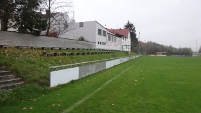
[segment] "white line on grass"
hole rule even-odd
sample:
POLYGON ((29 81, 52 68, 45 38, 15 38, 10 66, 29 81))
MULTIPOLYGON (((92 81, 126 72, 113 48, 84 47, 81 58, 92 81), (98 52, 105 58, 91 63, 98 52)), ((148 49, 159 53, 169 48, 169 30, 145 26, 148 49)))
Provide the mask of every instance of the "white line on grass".
POLYGON ((63 113, 68 113, 73 110, 73 109, 81 104, 85 101, 92 97, 93 95, 99 91, 105 86, 111 82, 119 76, 130 69, 130 68, 139 62, 140 60, 137 61, 137 62, 133 64, 129 67, 120 73, 116 76, 109 80, 100 87, 93 92, 88 95, 87 96, 83 98, 79 101, 64 111, 63 113))

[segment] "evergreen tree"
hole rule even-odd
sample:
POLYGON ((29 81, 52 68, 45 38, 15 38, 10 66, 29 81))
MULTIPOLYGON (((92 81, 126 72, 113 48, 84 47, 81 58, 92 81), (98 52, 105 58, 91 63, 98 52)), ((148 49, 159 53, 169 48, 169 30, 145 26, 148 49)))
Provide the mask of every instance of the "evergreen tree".
POLYGON ((0 0, 0 16, 1 24, 1 28, 3 31, 7 31, 8 28, 11 27, 11 23, 9 23, 9 20, 12 20, 13 13, 15 8, 15 5, 14 0, 0 0))
POLYGON ((128 21, 124 27, 125 28, 130 30, 131 42, 131 47, 132 45, 131 51, 137 50, 135 49, 134 49, 137 45, 138 44, 138 40, 136 36, 136 33, 135 26, 133 25, 134 24, 128 21))
POLYGON ((16 0, 16 10, 15 14, 16 26, 17 27, 19 32, 23 33, 30 32, 34 34, 37 33, 34 31, 38 31, 37 34, 38 35, 39 35, 39 31, 47 29, 46 28, 47 24, 46 17, 41 14, 43 13, 37 12, 35 11, 38 10, 39 6, 41 2, 41 0, 16 0))

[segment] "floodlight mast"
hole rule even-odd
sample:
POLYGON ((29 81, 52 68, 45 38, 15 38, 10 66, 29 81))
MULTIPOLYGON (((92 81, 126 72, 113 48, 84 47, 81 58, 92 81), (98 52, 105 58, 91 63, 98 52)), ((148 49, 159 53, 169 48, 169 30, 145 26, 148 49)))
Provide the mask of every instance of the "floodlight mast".
POLYGON ((139 56, 140 54, 140 30, 139 33, 139 39, 138 37, 139 41, 138 40, 139 43, 139 56))
POLYGON ((196 42, 196 52, 198 52, 197 49, 197 39, 196 42))

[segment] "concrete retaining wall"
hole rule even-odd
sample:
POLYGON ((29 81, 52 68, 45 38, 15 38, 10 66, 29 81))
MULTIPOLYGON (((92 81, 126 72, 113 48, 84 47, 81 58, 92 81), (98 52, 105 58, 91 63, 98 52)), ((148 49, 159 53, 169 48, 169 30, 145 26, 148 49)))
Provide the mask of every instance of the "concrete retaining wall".
POLYGON ((106 62, 101 62, 99 63, 93 64, 79 67, 79 78, 82 78, 87 76, 98 72, 106 69, 106 62))
POLYGON ((51 72, 50 75, 51 73, 50 82, 50 87, 54 87, 60 84, 64 84, 70 82, 70 81, 79 79, 79 67, 75 67, 73 68, 67 69, 56 71, 51 72))
POLYGON ((0 45, 15 46, 24 46, 41 47, 56 47, 73 48, 95 48, 95 43, 89 42, 80 41, 72 40, 67 39, 57 38, 42 36, 36 36, 27 34, 23 34, 12 32, 10 32, 0 31, 0 45))
POLYGON ((121 58, 109 61, 96 63, 97 64, 91 64, 83 66, 71 68, 57 71, 52 71, 50 74, 50 87, 54 87, 61 84, 65 84, 73 80, 81 79, 82 78, 87 76, 98 72, 112 67, 121 63, 122 63, 126 62, 135 58, 138 58, 138 56, 132 56, 134 57, 129 57, 121 58))

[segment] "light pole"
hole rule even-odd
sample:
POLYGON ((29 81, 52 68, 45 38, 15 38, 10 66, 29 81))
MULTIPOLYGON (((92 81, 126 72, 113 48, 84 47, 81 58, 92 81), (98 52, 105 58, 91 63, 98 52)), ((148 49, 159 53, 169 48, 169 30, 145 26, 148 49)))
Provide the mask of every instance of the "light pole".
POLYGON ((138 40, 139 44, 139 56, 140 54, 140 30, 139 33, 139 42, 138 40))
POLYGON ((146 51, 146 39, 145 42, 145 56, 147 52, 146 51))
POLYGON ((196 53, 197 51, 197 39, 196 41, 196 53))

